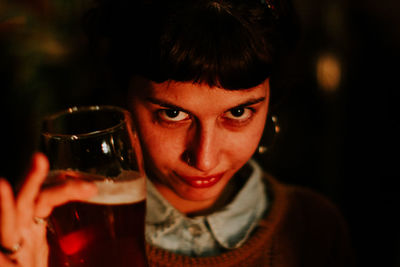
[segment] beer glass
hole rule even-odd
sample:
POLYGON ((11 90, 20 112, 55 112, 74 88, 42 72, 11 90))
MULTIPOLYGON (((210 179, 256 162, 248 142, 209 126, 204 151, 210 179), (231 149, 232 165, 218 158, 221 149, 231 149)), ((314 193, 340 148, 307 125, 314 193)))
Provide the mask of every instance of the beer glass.
POLYGON ((73 267, 79 266, 92 267, 111 266, 115 267, 134 266, 146 266, 144 240, 145 193, 145 179, 139 143, 132 125, 129 113, 123 109, 111 106, 93 106, 87 107, 72 108, 45 118, 41 138, 41 148, 50 160, 50 171, 43 187, 56 186, 66 182, 70 179, 80 179, 96 183, 98 190, 98 194, 86 202, 71 202, 55 208, 48 220, 48 239, 50 250, 49 265, 60 267, 66 266, 73 267))

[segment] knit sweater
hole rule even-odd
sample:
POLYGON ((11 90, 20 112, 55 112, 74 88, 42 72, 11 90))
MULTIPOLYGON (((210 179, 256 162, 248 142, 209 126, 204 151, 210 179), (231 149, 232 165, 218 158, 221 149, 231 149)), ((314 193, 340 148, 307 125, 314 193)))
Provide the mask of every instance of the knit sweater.
POLYGON ((147 244, 146 248, 149 266, 155 267, 168 266, 230 266, 234 267, 243 266, 293 267, 297 266, 312 267, 319 267, 354 266, 353 255, 349 240, 346 223, 338 210, 332 203, 322 196, 306 188, 282 184, 270 176, 265 175, 268 193, 271 203, 270 208, 251 237, 242 247, 229 251, 217 256, 207 257, 192 257, 175 254, 147 244))

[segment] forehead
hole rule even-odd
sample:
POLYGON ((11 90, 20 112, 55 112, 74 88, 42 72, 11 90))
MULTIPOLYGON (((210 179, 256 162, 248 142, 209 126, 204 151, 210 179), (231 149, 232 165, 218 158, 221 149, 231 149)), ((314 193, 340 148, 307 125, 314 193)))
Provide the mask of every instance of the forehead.
POLYGON ((210 87, 206 84, 201 84, 189 82, 184 82, 168 81, 160 83, 149 81, 145 81, 136 81, 133 86, 134 86, 133 90, 137 92, 135 95, 141 99, 145 100, 150 98, 170 102, 177 105, 192 105, 196 104, 205 105, 210 103, 222 106, 233 106, 249 100, 263 97, 268 98, 269 93, 268 80, 266 80, 259 85, 251 88, 239 90, 229 90, 217 87, 210 87))

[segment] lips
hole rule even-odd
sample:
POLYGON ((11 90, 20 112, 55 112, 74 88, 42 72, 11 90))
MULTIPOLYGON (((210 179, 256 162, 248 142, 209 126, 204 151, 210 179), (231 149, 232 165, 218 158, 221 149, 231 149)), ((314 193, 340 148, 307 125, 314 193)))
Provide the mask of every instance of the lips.
POLYGON ((190 176, 178 175, 178 176, 182 181, 191 186, 197 188, 206 188, 211 187, 220 181, 223 175, 223 173, 218 173, 220 174, 211 175, 203 177, 204 176, 190 176))

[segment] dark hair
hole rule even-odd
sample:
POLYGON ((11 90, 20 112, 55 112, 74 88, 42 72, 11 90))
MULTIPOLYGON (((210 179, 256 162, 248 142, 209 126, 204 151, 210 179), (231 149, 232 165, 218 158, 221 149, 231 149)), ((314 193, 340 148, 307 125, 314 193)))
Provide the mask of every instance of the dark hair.
POLYGON ((102 0, 98 8, 88 13, 87 22, 89 36, 97 41, 100 35, 108 44, 107 55, 109 65, 121 81, 135 75, 139 75, 156 82, 171 80, 178 81, 191 81, 234 90, 256 86, 270 76, 275 62, 282 48, 287 48, 292 39, 294 27, 290 5, 281 1, 239 0, 175 0, 163 1, 141 0, 116 0, 112 1, 102 0))

